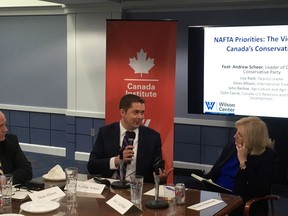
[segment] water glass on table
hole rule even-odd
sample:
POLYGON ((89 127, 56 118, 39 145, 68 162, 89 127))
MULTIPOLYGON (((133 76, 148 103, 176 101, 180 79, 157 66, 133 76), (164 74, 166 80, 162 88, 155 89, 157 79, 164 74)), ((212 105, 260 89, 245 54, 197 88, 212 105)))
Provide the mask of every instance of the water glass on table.
POLYGON ((78 172, 78 168, 74 167, 67 167, 69 168, 65 168, 66 182, 66 192, 67 202, 75 202, 77 194, 76 195, 77 186, 78 172))
POLYGON ((13 177, 11 174, 0 175, 1 192, 2 196, 1 205, 3 207, 10 207, 12 205, 12 201, 11 197, 12 195, 13 177))
POLYGON ((130 176, 130 188, 131 198, 131 202, 135 204, 141 204, 142 200, 143 190, 143 183, 144 177, 140 175, 130 176))

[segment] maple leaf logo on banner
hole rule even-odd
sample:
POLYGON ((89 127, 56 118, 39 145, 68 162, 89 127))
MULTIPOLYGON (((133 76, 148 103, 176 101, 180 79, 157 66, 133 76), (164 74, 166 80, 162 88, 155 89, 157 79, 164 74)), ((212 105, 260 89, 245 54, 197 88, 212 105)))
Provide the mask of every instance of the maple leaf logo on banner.
POLYGON ((133 69, 135 73, 140 73, 142 78, 142 74, 148 74, 150 69, 155 66, 154 61, 154 59, 151 59, 149 56, 147 59, 147 53, 144 52, 142 48, 139 53, 138 51, 137 54, 137 60, 135 57, 131 58, 129 58, 130 64, 129 62, 129 66, 133 69))

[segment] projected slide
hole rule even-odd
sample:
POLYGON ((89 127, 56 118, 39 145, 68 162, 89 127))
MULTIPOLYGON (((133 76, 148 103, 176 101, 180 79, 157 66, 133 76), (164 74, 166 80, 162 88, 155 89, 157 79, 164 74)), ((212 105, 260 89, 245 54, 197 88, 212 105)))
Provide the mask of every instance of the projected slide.
POLYGON ((248 27, 212 27, 204 28, 204 96, 203 105, 204 113, 212 113, 238 115, 249 115, 279 117, 288 117, 287 105, 288 99, 288 26, 252 26, 248 27))

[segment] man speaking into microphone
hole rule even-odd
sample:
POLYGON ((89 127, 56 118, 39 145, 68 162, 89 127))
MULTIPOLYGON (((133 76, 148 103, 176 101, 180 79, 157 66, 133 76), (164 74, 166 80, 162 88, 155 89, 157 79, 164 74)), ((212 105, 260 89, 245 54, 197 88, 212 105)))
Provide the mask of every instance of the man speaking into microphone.
MULTIPOLYGON (((162 151, 161 146, 162 146, 160 134, 154 130, 148 127, 142 125, 142 120, 144 119, 145 105, 145 101, 141 97, 131 94, 127 94, 122 97, 119 104, 119 110, 121 118, 119 122, 115 122, 111 124, 101 127, 98 132, 96 141, 91 152, 87 166, 88 172, 93 175, 98 175, 105 178, 117 178, 120 165, 120 161, 124 162, 124 179, 129 181, 131 175, 140 175, 144 176, 144 181, 154 183, 154 179, 153 175, 154 169, 153 164, 156 159, 162 158, 162 151)), ((159 171, 159 176, 161 181, 165 181, 169 173, 166 172, 164 169, 159 171)))

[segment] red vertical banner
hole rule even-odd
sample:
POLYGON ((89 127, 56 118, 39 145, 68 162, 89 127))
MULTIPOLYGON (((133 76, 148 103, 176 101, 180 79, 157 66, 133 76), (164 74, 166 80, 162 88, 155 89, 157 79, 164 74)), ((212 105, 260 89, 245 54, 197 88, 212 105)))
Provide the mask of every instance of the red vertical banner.
MULTIPOLYGON (((163 159, 166 161, 166 169, 173 167, 174 149, 174 116, 175 72, 176 50, 176 35, 177 21, 139 21, 107 20, 106 63, 106 124, 118 121, 120 116, 118 111, 119 101, 122 96, 130 93, 135 94, 145 99, 146 106, 145 113, 144 125, 153 128, 161 134, 163 159)), ((173 175, 170 175, 168 181, 173 182, 173 175)))

